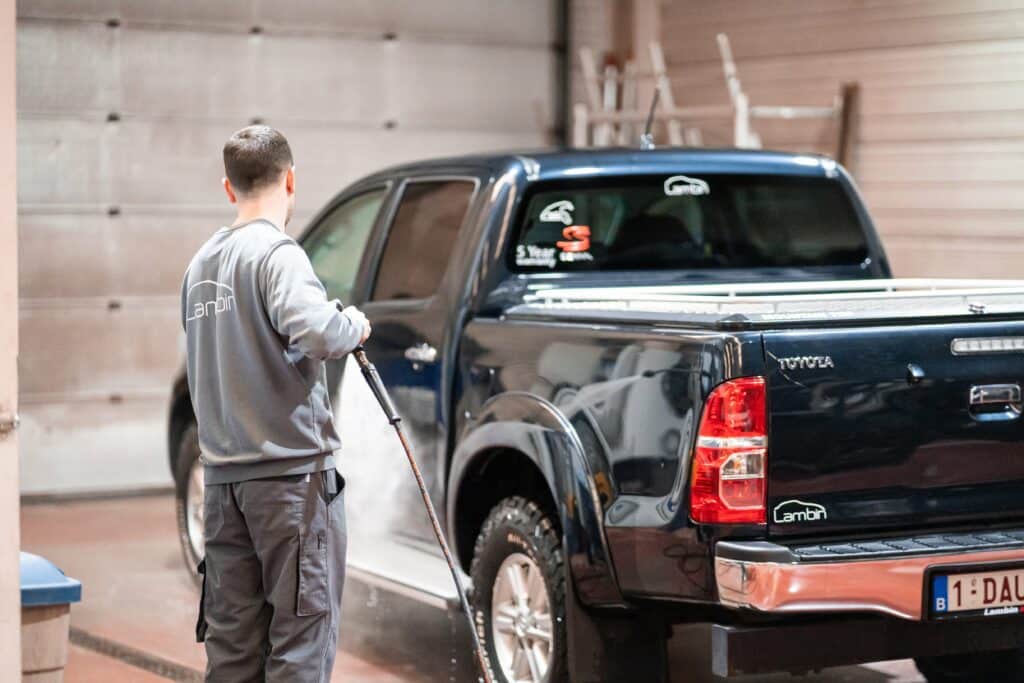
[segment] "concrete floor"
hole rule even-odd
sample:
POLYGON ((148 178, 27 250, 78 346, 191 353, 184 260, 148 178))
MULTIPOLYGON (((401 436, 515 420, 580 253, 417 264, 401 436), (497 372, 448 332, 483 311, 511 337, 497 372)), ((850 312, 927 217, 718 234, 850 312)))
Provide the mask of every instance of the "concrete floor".
MULTIPOLYGON (((144 683, 167 679, 153 672, 158 671, 180 680, 197 680, 206 660, 202 647, 194 642, 197 590, 184 568, 176 537, 173 499, 166 495, 141 498, 31 505, 22 508, 22 548, 43 555, 83 583, 83 602, 72 607, 72 626, 80 646, 72 646, 65 680, 69 683, 128 681, 144 683), (95 651, 98 642, 102 652, 117 651, 149 668, 149 672, 95 651)), ((398 596, 389 595, 350 580, 346 586, 341 644, 332 680, 363 683, 418 683, 472 680, 472 664, 467 654, 468 634, 460 618, 398 596)), ((741 681, 839 683, 909 683, 923 681, 911 663, 904 661, 860 667, 842 667, 801 678, 784 675, 737 679, 741 681)), ((691 682, 710 678, 695 674, 693 662, 678 662, 673 668, 673 680, 691 682)))

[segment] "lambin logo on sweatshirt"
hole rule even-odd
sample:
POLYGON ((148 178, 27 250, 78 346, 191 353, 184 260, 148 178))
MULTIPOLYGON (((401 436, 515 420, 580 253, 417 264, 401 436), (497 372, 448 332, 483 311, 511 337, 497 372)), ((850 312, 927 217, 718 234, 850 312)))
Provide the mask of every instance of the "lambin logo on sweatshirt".
POLYGON ((188 291, 188 299, 191 300, 193 290, 202 287, 196 295, 202 295, 202 299, 191 304, 191 311, 186 318, 186 322, 202 318, 206 318, 218 315, 222 313, 234 310, 236 305, 233 290, 230 286, 210 280, 203 280, 192 285, 188 291))

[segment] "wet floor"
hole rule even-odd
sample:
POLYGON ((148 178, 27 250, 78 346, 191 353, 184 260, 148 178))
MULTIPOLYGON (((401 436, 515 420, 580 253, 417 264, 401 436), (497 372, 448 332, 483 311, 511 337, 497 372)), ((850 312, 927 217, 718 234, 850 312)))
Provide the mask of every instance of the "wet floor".
MULTIPOLYGON (((83 602, 72 607, 72 626, 79 638, 72 648, 65 680, 70 683, 167 680, 158 673, 181 680, 196 680, 206 661, 202 647, 194 642, 197 591, 183 564, 176 537, 173 500, 167 496, 31 505, 22 508, 22 549, 45 556, 83 584, 83 602), (119 654, 149 671, 108 655, 119 654)), ((473 680, 468 631, 459 614, 450 614, 428 605, 350 580, 346 584, 340 649, 332 681, 367 683, 459 683, 473 680)), ((910 662, 902 661, 862 667, 843 667, 800 678, 784 675, 739 678, 733 680, 774 682, 793 681, 842 683, 906 683, 923 681, 910 662)), ((673 682, 719 680, 702 673, 698 660, 673 660, 673 682)))

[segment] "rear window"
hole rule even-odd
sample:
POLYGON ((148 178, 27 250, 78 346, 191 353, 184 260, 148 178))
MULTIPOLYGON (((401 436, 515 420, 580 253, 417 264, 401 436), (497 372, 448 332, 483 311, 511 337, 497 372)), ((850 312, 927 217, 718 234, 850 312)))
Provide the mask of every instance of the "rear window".
POLYGON ((823 178, 719 174, 697 174, 565 181, 537 185, 527 194, 510 260, 512 269, 523 272, 553 272, 588 270, 636 270, 832 266, 861 264, 869 255, 865 235, 849 197, 837 182, 823 178))

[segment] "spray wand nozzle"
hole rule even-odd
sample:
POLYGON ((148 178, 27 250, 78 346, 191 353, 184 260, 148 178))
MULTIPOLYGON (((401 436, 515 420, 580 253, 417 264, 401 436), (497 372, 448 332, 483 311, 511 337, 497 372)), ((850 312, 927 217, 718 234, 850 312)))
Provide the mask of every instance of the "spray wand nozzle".
POLYGON ((390 424, 395 425, 401 420, 386 390, 375 366, 367 357, 364 346, 360 345, 352 352, 363 375, 376 399, 383 409, 390 424))

